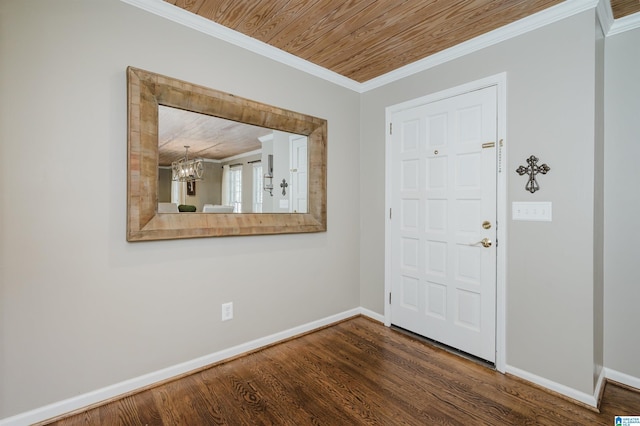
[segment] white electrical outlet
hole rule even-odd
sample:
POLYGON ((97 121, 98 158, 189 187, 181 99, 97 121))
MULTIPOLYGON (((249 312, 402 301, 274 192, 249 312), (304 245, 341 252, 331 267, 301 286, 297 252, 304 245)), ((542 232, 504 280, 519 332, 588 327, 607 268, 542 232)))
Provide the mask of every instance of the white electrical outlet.
POLYGON ((230 302, 222 304, 222 312, 221 317, 222 321, 227 321, 233 319, 233 302, 230 302))

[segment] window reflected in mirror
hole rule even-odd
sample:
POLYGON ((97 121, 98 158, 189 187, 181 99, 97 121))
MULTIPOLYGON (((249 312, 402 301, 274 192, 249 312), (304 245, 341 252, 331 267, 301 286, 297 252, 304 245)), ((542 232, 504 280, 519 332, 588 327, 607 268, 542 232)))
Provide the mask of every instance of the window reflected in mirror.
POLYGON ((196 212, 201 213, 308 213, 308 179, 307 136, 284 132, 172 107, 158 105, 158 213, 196 212), (180 177, 176 171, 179 163, 183 170, 191 170, 184 165, 196 163, 201 164, 202 171, 198 173, 186 171, 187 177, 180 177))

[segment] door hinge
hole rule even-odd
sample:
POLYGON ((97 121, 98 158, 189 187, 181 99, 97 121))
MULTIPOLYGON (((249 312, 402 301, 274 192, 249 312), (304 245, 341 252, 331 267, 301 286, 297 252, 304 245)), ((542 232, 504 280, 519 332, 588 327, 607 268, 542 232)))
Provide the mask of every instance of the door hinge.
POLYGON ((389 134, 392 135, 392 123, 389 123, 389 134))
POLYGON ((390 208, 389 211, 389 218, 391 221, 392 217, 392 208, 390 208))
POLYGON ((392 293, 390 291, 389 296, 389 304, 391 304, 392 297, 392 293))

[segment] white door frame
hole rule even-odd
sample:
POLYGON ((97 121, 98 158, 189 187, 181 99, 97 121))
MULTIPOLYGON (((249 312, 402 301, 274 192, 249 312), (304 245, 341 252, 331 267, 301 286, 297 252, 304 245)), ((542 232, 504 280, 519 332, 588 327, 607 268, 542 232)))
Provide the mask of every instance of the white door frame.
MULTIPOLYGON (((293 187, 289 189, 289 212, 291 213, 298 212, 300 194, 299 190, 298 179, 294 179, 294 174, 298 173, 297 168, 294 169, 294 164, 299 167, 294 159, 297 154, 295 147, 295 142, 304 138, 304 145, 307 150, 307 159, 308 157, 308 136, 300 135, 291 135, 289 138, 289 153, 290 157, 289 161, 290 167, 290 183, 293 187)), ((308 212, 308 188, 303 186, 304 190, 304 196, 306 208, 305 212, 308 212)), ((308 180, 308 164, 305 170, 306 175, 304 180, 308 180)))
POLYGON ((506 368, 506 285, 507 199, 506 190, 507 186, 506 159, 507 144, 506 131, 506 73, 501 73, 478 80, 388 107, 385 111, 386 120, 385 151, 385 264, 385 293, 384 314, 386 327, 391 325, 391 307, 389 301, 392 286, 391 267, 391 226, 390 217, 392 184, 391 173, 392 168, 390 124, 394 114, 401 111, 495 85, 497 89, 497 135, 496 147, 498 151, 496 200, 497 206, 497 242, 496 289, 496 349, 495 366, 497 370, 504 373, 506 368))

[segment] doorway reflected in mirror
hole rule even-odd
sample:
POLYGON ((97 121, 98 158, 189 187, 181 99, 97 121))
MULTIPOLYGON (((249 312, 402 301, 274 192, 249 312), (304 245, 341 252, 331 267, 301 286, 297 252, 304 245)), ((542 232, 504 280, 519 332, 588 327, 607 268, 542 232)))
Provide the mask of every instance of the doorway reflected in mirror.
POLYGON ((195 196, 196 194, 196 182, 194 181, 188 181, 187 183, 186 181, 187 188, 186 192, 188 196, 195 196))
POLYGON ((196 205, 196 212, 211 213, 228 213, 228 208, 204 209, 204 205, 223 206, 233 206, 232 213, 307 213, 307 136, 279 131, 167 106, 158 105, 158 144, 159 162, 158 203, 170 203, 196 205), (189 157, 201 159, 205 166, 197 195, 195 181, 177 182, 171 179, 171 165, 184 157, 184 146, 189 146, 189 157), (271 179, 285 180, 292 185, 287 191, 270 191, 264 180, 266 175, 261 173, 258 179, 254 174, 255 166, 271 164, 271 179))

